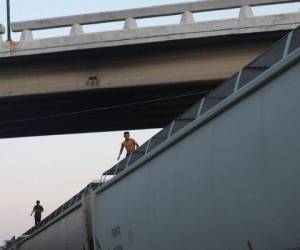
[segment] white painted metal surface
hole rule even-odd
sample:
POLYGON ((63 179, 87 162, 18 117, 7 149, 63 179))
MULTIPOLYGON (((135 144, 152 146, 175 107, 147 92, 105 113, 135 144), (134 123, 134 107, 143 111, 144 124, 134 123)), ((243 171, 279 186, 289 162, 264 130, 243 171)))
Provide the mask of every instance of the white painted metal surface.
POLYGON ((254 249, 267 250, 297 249, 300 245, 298 234, 300 227, 299 196, 300 156, 298 152, 300 147, 300 135, 298 131, 300 120, 300 88, 298 81, 300 74, 300 64, 298 63, 238 103, 160 153, 133 171, 128 171, 110 186, 99 190, 95 200, 94 216, 95 240, 100 243, 102 249, 129 249, 133 250, 162 249, 216 249, 247 249, 247 242, 251 241, 254 249))

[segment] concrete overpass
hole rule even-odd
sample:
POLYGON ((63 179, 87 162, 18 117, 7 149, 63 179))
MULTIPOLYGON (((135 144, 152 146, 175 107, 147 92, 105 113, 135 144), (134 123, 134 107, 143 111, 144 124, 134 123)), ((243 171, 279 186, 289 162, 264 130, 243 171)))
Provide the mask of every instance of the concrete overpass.
POLYGON ((162 127, 179 114, 198 100, 202 95, 241 68, 290 30, 296 27, 300 22, 300 13, 265 16, 254 16, 251 7, 261 5, 292 2, 287 0, 213 0, 119 11, 107 12, 12 23, 13 32, 22 32, 20 42, 2 42, 0 48, 0 131, 0 138, 41 135, 45 135, 162 127), (194 13, 229 9, 240 8, 239 18, 202 22, 195 22, 194 13), (136 19, 147 19, 181 14, 181 20, 179 24, 142 28, 137 27, 136 19), (90 33, 84 33, 83 25, 124 21, 124 30, 90 33), (34 39, 33 34, 35 30, 53 29, 60 27, 71 27, 70 36, 34 39))

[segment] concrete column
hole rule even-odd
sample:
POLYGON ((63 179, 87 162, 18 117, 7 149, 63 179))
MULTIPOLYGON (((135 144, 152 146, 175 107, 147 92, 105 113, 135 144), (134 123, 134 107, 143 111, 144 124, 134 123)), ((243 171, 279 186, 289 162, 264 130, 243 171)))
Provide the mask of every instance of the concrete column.
POLYGON ((70 34, 71 36, 75 36, 80 35, 84 33, 83 28, 81 24, 76 24, 78 23, 74 24, 73 24, 71 28, 70 34))
POLYGON ((185 11, 182 15, 180 24, 181 23, 182 24, 188 24, 193 23, 195 22, 194 18, 193 13, 189 11, 185 11))
POLYGON ((24 30, 21 35, 21 36, 20 40, 23 41, 32 41, 33 39, 33 35, 31 30, 24 30))
POLYGON ((253 11, 251 7, 252 6, 246 5, 242 7, 241 7, 239 15, 239 18, 247 18, 252 17, 254 16, 253 11))
POLYGON ((0 47, 3 43, 2 34, 0 34, 0 47))
POLYGON ((124 29, 136 29, 137 27, 137 23, 135 18, 127 18, 125 21, 124 25, 124 29))

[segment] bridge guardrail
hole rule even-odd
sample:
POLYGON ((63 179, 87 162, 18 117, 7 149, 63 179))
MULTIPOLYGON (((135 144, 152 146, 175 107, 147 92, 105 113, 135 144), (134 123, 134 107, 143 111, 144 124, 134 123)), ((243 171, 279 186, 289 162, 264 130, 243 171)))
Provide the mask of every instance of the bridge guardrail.
POLYGON ((66 27, 72 27, 71 30, 70 35, 79 35, 84 33, 82 25, 106 23, 120 21, 124 21, 124 29, 134 29, 138 28, 136 20, 139 19, 144 19, 156 17, 162 17, 176 15, 182 15, 181 20, 181 24, 187 24, 195 22, 194 17, 194 13, 240 8, 239 18, 245 18, 253 16, 252 7, 264 5, 278 4, 296 2, 292 0, 226 0, 228 1, 220 0, 208 0, 204 1, 200 1, 187 3, 164 5, 116 11, 101 12, 88 14, 42 19, 17 22, 12 23, 12 30, 15 32, 22 32, 21 40, 33 40, 32 31, 66 27))

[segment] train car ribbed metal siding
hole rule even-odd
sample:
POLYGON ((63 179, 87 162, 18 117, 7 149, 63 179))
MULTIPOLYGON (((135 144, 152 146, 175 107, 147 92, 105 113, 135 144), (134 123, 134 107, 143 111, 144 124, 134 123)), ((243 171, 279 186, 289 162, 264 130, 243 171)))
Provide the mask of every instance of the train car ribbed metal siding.
POLYGON ((291 249, 300 247, 299 233, 300 229, 300 184, 299 180, 300 174, 300 135, 299 131, 300 117, 300 87, 299 83, 300 73, 300 63, 294 65, 261 88, 244 98, 216 117, 198 128, 133 171, 123 172, 118 180, 99 190, 95 198, 94 233, 96 244, 101 245, 101 249, 159 250, 204 249, 230 249, 235 250, 246 249, 250 240, 254 249, 261 250, 270 249, 274 250, 291 249))

